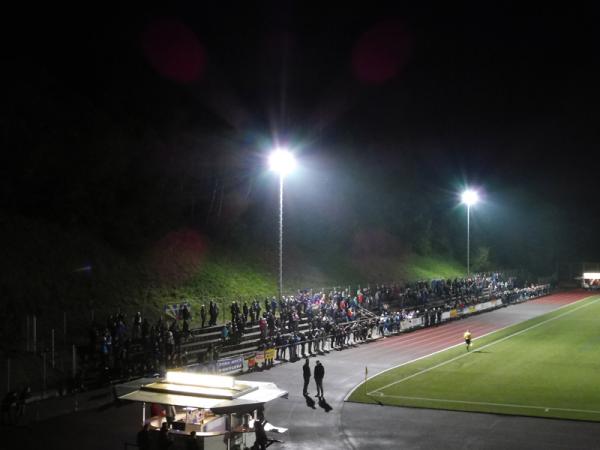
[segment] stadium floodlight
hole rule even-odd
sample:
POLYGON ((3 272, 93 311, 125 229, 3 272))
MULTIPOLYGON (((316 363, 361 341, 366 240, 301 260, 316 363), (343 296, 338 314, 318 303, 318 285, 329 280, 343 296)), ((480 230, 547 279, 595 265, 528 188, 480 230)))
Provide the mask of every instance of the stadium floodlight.
POLYGON ((272 152, 269 158, 269 165, 271 170, 277 173, 282 177, 292 172, 296 165, 296 161, 294 155, 286 149, 282 148, 278 148, 272 152))
POLYGON ((478 192, 470 189, 467 189, 462 193, 461 198, 462 203, 466 204, 469 207, 475 204, 479 201, 479 197, 478 192))
POLYGON ((470 189, 466 189, 461 195, 461 199, 462 203, 467 205, 467 277, 471 276, 470 275, 470 212, 471 206, 475 205, 479 200, 479 196, 477 191, 470 189))
POLYGON ((271 154, 269 158, 269 165, 271 170, 279 174, 280 182, 279 209, 279 299, 282 300, 283 286, 283 189, 285 176, 292 172, 296 166, 296 161, 294 155, 285 148, 276 148, 271 154))

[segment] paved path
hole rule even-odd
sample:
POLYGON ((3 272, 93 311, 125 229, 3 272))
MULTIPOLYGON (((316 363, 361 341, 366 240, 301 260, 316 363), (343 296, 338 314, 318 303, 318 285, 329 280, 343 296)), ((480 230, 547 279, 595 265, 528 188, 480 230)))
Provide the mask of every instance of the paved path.
MULTIPOLYGON (((555 295, 446 324, 361 345, 354 349, 331 353, 319 358, 325 367, 325 402, 319 403, 314 396, 308 401, 302 395, 302 362, 287 363, 265 372, 243 375, 248 379, 274 382, 290 393, 288 399, 279 399, 269 405, 266 411, 267 419, 276 425, 290 429, 282 438, 286 443, 273 445, 270 449, 313 449, 317 450, 340 449, 566 449, 600 449, 600 424, 594 423, 433 410, 368 405, 343 402, 346 395, 364 379, 365 364, 372 374, 461 342, 462 334, 467 327, 477 336, 547 312, 586 296, 580 293, 555 295)), ((18 428, 19 444, 10 448, 77 449, 122 449, 124 440, 133 442, 141 415, 140 405, 132 404, 116 407, 106 403, 97 405, 90 400, 91 409, 18 428)), ((88 399, 82 398, 79 405, 85 409, 88 399)), ((315 385, 311 383, 309 391, 316 394, 315 385)), ((313 368, 316 358, 311 358, 313 368)))

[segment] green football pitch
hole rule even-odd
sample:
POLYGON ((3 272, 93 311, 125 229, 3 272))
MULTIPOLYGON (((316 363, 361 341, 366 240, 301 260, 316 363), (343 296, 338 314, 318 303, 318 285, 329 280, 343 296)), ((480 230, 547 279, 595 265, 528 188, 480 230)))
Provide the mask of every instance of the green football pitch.
POLYGON ((600 296, 593 296, 547 314, 501 330, 474 340, 472 351, 466 352, 464 344, 433 355, 383 372, 357 387, 349 397, 348 401, 415 407, 558 418, 594 421, 600 421, 600 296))

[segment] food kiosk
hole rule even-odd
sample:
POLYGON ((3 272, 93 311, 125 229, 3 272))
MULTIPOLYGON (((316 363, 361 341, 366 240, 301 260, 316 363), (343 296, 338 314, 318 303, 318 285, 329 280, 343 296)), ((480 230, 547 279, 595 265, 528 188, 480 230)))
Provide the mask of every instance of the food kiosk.
MULTIPOLYGON (((140 402, 142 406, 142 424, 149 424, 151 440, 158 440, 159 431, 165 421, 168 425, 169 435, 173 442, 172 449, 185 448, 185 440, 194 438, 191 434, 193 430, 199 447, 206 450, 239 449, 250 448, 254 442, 254 430, 252 426, 257 416, 257 412, 264 408, 265 404, 280 397, 287 397, 287 392, 280 389, 273 383, 237 380, 233 377, 174 371, 167 373, 165 379, 144 379, 118 386, 119 399, 140 402)), ((288 429, 268 425, 265 430, 283 434, 288 429)))

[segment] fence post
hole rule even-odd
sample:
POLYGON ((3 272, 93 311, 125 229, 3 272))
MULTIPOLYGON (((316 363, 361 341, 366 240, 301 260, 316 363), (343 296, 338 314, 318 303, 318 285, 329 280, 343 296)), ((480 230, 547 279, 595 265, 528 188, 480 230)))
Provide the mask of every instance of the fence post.
POLYGON ((66 346, 67 327, 67 316, 66 312, 67 311, 63 312, 63 345, 66 346))
POLYGON ((26 317, 26 350, 27 352, 31 351, 31 339, 30 332, 31 334, 30 325, 30 317, 29 313, 26 317))
POLYGON ((37 352, 37 320, 35 315, 33 315, 32 323, 33 327, 33 353, 36 354, 37 352))
POLYGON ((55 332, 54 327, 51 331, 51 361, 52 367, 54 370, 55 366, 55 332))
POLYGON ((45 397, 46 387, 46 353, 44 350, 42 358, 43 359, 42 370, 42 399, 46 398, 45 397))
POLYGON ((74 343, 72 346, 72 375, 74 379, 76 376, 77 363, 76 362, 76 347, 74 343))

